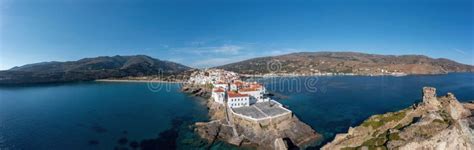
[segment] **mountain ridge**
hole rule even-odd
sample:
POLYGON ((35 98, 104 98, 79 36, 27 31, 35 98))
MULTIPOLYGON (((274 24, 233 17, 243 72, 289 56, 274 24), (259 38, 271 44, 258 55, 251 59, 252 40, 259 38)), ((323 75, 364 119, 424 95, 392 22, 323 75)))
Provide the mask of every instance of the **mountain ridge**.
POLYGON ((89 58, 85 58, 74 61, 69 61, 61 62, 55 61, 35 63, 14 67, 8 70, 0 71, 0 84, 18 84, 41 83, 69 82, 80 81, 85 81, 108 78, 119 78, 133 76, 166 75, 164 76, 179 74, 192 68, 178 63, 153 58, 149 56, 143 55, 121 56, 117 55, 115 56, 102 56, 89 58))
POLYGON ((292 53, 275 56, 269 56, 253 58, 242 61, 214 67, 244 74, 255 74, 259 75, 264 74, 291 74, 306 75, 332 73, 344 73, 360 75, 376 75, 399 74, 440 74, 452 72, 474 72, 474 66, 463 64, 444 58, 433 58, 423 55, 390 55, 372 54, 356 52, 295 52, 297 53, 292 53), (276 67, 277 70, 268 67, 276 67))

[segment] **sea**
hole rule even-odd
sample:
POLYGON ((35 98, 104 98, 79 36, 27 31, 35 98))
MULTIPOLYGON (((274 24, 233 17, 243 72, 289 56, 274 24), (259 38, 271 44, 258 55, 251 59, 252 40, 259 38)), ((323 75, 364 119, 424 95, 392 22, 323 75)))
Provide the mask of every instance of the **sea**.
MULTIPOLYGON (((209 143, 199 138, 193 131, 193 123, 209 121, 205 100, 188 95, 179 91, 182 85, 178 83, 79 82, 75 83, 32 85, 0 87, 0 150, 50 150, 115 149, 242 149, 222 142, 209 143)), ((429 86, 437 88, 438 97, 451 91, 461 103, 474 100, 474 73, 452 73, 440 75, 412 75, 399 77, 389 76, 323 76, 250 78, 246 80, 264 83, 265 87, 272 93, 274 98, 291 110, 301 120, 323 135, 323 139, 307 149, 317 149, 334 138, 337 133, 347 132, 348 128, 356 126, 372 115, 394 111, 411 106, 421 100, 423 86, 429 86)))

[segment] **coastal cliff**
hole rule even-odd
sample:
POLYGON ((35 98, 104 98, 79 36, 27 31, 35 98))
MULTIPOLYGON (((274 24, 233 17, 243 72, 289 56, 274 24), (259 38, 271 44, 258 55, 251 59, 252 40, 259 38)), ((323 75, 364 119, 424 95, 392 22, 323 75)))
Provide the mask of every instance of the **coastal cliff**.
POLYGON ((474 148, 474 118, 473 114, 474 108, 474 104, 471 103, 461 104, 452 93, 439 97, 436 96, 436 88, 426 87, 423 90, 423 101, 408 108, 395 112, 391 112, 384 114, 372 116, 366 120, 359 126, 349 129, 348 133, 336 135, 335 139, 331 142, 325 145, 322 149, 328 150, 337 149, 400 149, 404 150, 419 149, 449 149, 468 150, 474 148))
POLYGON ((195 124, 195 131, 203 138, 212 143, 218 141, 223 141, 237 146, 248 147, 253 147, 259 149, 277 149, 300 148, 310 146, 320 140, 322 136, 314 131, 311 127, 300 121, 297 117, 292 114, 284 119, 275 119, 269 122, 264 123, 262 122, 250 122, 243 119, 237 119, 236 116, 230 124, 226 119, 225 106, 219 104, 209 100, 207 104, 209 110, 210 122, 199 122, 195 124))

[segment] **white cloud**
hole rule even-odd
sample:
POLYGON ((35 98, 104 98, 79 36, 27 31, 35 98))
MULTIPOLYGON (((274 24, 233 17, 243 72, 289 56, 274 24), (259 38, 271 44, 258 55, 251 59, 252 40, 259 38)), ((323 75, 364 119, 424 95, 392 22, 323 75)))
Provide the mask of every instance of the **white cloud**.
POLYGON ((459 49, 454 49, 455 51, 461 54, 465 55, 466 53, 466 52, 459 49))

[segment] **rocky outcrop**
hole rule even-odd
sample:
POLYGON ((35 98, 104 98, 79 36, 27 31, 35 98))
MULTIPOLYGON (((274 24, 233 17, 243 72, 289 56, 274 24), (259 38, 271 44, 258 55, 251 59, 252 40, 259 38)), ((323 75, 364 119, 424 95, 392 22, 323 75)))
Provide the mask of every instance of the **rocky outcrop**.
POLYGON ((323 137, 314 131, 311 127, 300 121, 296 116, 292 115, 288 118, 281 120, 276 119, 266 123, 250 122, 244 120, 234 119, 230 125, 226 120, 225 107, 210 100, 207 105, 209 108, 209 115, 212 121, 208 122, 199 122, 195 124, 195 132, 205 139, 212 143, 218 140, 226 142, 237 146, 241 146, 245 147, 250 146, 260 149, 278 149, 296 147, 303 148, 315 143, 323 137), (235 135, 233 128, 236 130, 238 135, 235 135))
POLYGON ((204 98, 206 99, 211 97, 211 89, 207 87, 203 86, 193 85, 189 84, 185 84, 181 89, 182 92, 190 94, 193 96, 197 97, 204 98))
POLYGON ((333 141, 325 145, 322 149, 327 149, 329 150, 336 149, 403 149, 409 150, 418 149, 446 149, 469 150, 474 148, 474 142, 473 117, 472 113, 474 106, 470 104, 461 104, 452 93, 448 93, 446 96, 436 97, 436 88, 426 87, 423 90, 423 99, 420 103, 396 112, 392 112, 380 115, 375 115, 366 120, 359 126, 349 129, 348 133, 342 134, 338 134, 333 141))
POLYGON ((275 139, 274 144, 274 149, 277 150, 284 150, 288 149, 288 147, 286 143, 282 138, 277 138, 279 139, 275 139))

